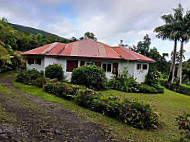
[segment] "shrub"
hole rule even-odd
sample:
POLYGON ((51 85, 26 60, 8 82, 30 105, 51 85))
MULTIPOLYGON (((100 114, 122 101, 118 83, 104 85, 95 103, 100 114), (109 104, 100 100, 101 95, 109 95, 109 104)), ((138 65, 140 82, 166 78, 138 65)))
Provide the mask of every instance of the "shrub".
POLYGON ((179 126, 179 129, 183 131, 180 133, 181 135, 180 141, 185 141, 190 140, 190 114, 183 113, 185 114, 183 115, 179 115, 176 119, 179 126))
POLYGON ((154 67, 150 67, 148 74, 146 76, 145 80, 145 84, 147 84, 151 86, 157 84, 155 85, 159 84, 159 80, 162 76, 160 72, 156 69, 154 67))
POLYGON ((161 79, 159 80, 161 85, 166 87, 167 85, 167 79, 161 79))
POLYGON ((119 73, 116 77, 116 75, 113 75, 112 79, 109 80, 108 85, 111 89, 120 90, 120 91, 129 92, 138 92, 138 84, 133 77, 129 77, 128 73, 125 69, 124 71, 119 73))
MULTIPOLYGON (((190 97, 190 86, 188 85, 182 84, 180 85, 179 86, 177 92, 180 93, 187 95, 189 95, 190 97)), ((167 79, 161 79, 160 81, 161 85, 167 87, 167 79)), ((175 84, 175 81, 172 85, 172 86, 171 90, 175 91, 176 82, 175 84)))
POLYGON ((87 87, 92 89, 101 90, 105 89, 106 78, 105 73, 102 68, 98 67, 94 65, 90 66, 82 66, 77 68, 73 70, 72 75, 71 82, 75 84, 81 85, 85 85, 87 87))
POLYGON ((16 78, 16 81, 19 82, 30 85, 35 85, 36 83, 36 79, 40 77, 42 77, 40 73, 41 72, 36 71, 38 70, 33 69, 29 69, 25 71, 22 70, 18 71, 16 78))
POLYGON ((55 95, 59 97, 65 98, 71 100, 76 96, 77 92, 79 89, 83 89, 84 87, 76 85, 68 84, 60 82, 59 82, 54 79, 54 80, 47 81, 43 88, 45 92, 47 92, 55 95))
POLYGON ((97 111, 99 110, 98 107, 100 103, 99 102, 100 94, 97 92, 90 89, 81 89, 77 91, 77 95, 75 99, 75 102, 80 105, 91 110, 97 110, 97 111))
POLYGON ((63 80, 64 74, 63 70, 61 66, 62 65, 55 64, 54 64, 47 66, 45 69, 45 77, 52 79, 56 78, 57 79, 60 81, 63 80))
POLYGON ((80 105, 91 110, 99 112, 111 117, 116 118, 134 127, 141 128, 141 129, 156 128, 158 125, 158 117, 157 113, 154 113, 150 106, 148 104, 144 104, 144 103, 137 100, 131 100, 133 101, 127 100, 127 99, 123 102, 116 97, 115 98, 101 99, 100 100, 100 95, 102 95, 97 92, 92 91, 94 90, 85 89, 83 90, 79 90, 76 97, 75 98, 75 102, 80 105))
POLYGON ((37 78, 35 81, 35 86, 37 86, 41 88, 46 84, 47 79, 41 76, 42 77, 37 78))
POLYGON ((190 96, 190 86, 183 84, 182 83, 179 87, 177 92, 188 95, 190 96))
POLYGON ((144 103, 137 100, 131 100, 133 101, 125 100, 122 104, 121 110, 120 113, 120 119, 126 123, 134 126, 135 127, 143 129, 146 128, 157 128, 158 122, 158 117, 157 113, 154 113, 151 108, 148 104, 144 104, 144 103))
POLYGON ((139 87, 139 92, 144 93, 149 93, 153 94, 157 93, 157 90, 153 87, 146 84, 140 84, 139 87))

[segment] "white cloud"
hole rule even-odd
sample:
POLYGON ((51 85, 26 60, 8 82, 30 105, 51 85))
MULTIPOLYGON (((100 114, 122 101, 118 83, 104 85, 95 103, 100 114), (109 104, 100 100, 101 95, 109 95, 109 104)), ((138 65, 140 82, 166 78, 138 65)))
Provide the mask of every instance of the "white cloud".
MULTIPOLYGON (((87 31, 93 32, 99 40, 113 46, 119 43, 120 39, 124 40, 126 44, 136 44, 140 40, 142 40, 144 35, 147 33, 149 34, 152 40, 152 46, 156 46, 160 52, 166 52, 170 53, 173 48, 173 42, 160 40, 155 37, 156 34, 152 32, 156 26, 160 26, 163 23, 160 17, 164 14, 172 13, 174 8, 180 3, 181 3, 185 10, 190 4, 189 0, 148 0, 93 0, 95 1, 89 0, 35 0, 31 1, 17 0, 10 0, 8 3, 7 0, 1 0, 0 11, 0 16, 7 17, 11 22, 28 26, 30 26, 46 30, 67 38, 76 37, 80 37, 87 31)), ((189 44, 185 48, 187 53, 186 54, 188 59, 190 56, 190 49, 187 48, 189 44)))

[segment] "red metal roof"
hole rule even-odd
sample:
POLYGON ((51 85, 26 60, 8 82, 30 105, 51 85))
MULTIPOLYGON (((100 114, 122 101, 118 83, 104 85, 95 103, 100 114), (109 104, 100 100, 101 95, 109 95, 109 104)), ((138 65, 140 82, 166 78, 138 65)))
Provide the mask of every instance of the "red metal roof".
POLYGON ((113 51, 114 50, 119 54, 122 56, 120 57, 126 60, 133 60, 144 61, 153 63, 156 62, 156 61, 145 56, 135 52, 127 48, 123 47, 119 47, 121 46, 117 47, 113 47, 113 51))
POLYGON ((126 48, 122 47, 112 47, 100 42, 92 40, 93 39, 84 39, 82 40, 66 44, 60 43, 57 42, 40 47, 22 53, 22 55, 44 55, 49 56, 53 55, 58 56, 66 56, 79 57, 98 58, 120 59, 129 60, 140 60, 150 62, 155 62, 155 61, 149 58, 139 54, 126 48))

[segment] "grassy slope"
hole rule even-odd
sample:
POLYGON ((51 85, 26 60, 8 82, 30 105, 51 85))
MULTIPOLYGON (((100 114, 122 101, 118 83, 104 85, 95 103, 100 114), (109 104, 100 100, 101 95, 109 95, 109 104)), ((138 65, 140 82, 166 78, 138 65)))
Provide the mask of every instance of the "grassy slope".
POLYGON ((165 93, 163 94, 144 94, 126 93, 113 90, 102 91, 102 92, 104 95, 104 97, 106 97, 110 94, 112 94, 115 96, 120 96, 121 98, 125 97, 130 98, 137 98, 146 101, 157 111, 161 114, 161 118, 160 119, 162 124, 162 128, 158 131, 155 133, 157 133, 157 137, 163 137, 163 139, 168 140, 176 135, 180 134, 179 133, 179 132, 175 118, 178 117, 176 116, 184 113, 182 112, 186 112, 190 113, 190 96, 185 95, 181 94, 165 89, 165 93))
POLYGON ((182 114, 184 110, 185 111, 190 113, 190 96, 186 96, 181 94, 170 91, 166 89, 164 94, 155 94, 157 95, 149 94, 141 94, 127 93, 127 94, 123 92, 112 90, 102 91, 102 93, 105 97, 109 95, 110 93, 114 95, 121 96, 121 98, 126 97, 133 98, 131 97, 138 98, 144 100, 145 100, 151 104, 156 110, 157 111, 161 113, 161 117, 160 120, 162 121, 162 125, 163 127, 158 130, 150 131, 136 129, 126 125, 119 121, 105 116, 101 114, 94 112, 90 111, 75 104, 74 102, 65 100, 44 92, 41 88, 38 88, 34 86, 24 85, 20 83, 14 82, 14 85, 27 93, 31 94, 32 95, 43 99, 48 101, 52 101, 57 103, 61 105, 68 110, 76 113, 79 117, 83 117, 89 121, 94 122, 106 127, 108 129, 106 130, 111 130, 113 134, 117 139, 118 140, 125 139, 129 139, 132 141, 170 141, 177 136, 179 136, 179 131, 176 123, 175 118, 178 114, 182 114))

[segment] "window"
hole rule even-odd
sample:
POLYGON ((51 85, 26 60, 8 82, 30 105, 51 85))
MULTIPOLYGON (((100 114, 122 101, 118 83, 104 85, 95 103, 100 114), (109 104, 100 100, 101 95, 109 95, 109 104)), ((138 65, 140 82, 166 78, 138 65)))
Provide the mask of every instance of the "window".
POLYGON ((80 66, 81 66, 85 65, 85 61, 80 61, 80 66))
POLYGON ((74 68, 77 68, 78 66, 78 61, 72 60, 67 60, 67 67, 66 71, 68 72, 72 72, 74 68))
POLYGON ((111 64, 109 63, 103 63, 102 65, 102 69, 103 68, 105 72, 111 72, 111 64))
POLYGON ((148 67, 147 64, 143 64, 143 70, 147 70, 148 67))
POLYGON ((88 66, 93 65, 95 64, 92 62, 86 62, 87 67, 88 66))
POLYGON ((34 59, 32 58, 28 58, 28 63, 29 65, 34 64, 34 59))
POLYGON ((137 64, 137 70, 140 70, 141 68, 141 64, 137 64))
POLYGON ((36 59, 35 62, 35 64, 41 65, 41 59, 36 59))

